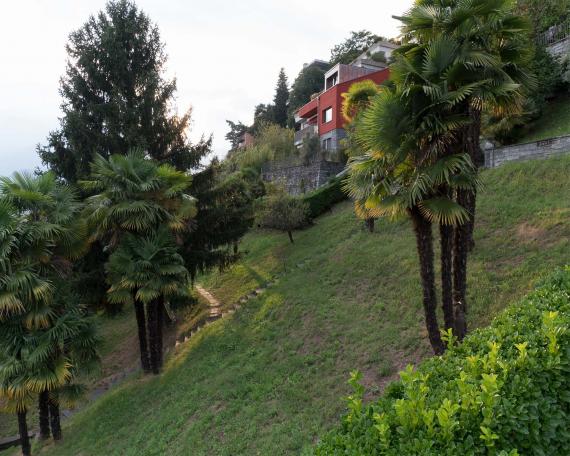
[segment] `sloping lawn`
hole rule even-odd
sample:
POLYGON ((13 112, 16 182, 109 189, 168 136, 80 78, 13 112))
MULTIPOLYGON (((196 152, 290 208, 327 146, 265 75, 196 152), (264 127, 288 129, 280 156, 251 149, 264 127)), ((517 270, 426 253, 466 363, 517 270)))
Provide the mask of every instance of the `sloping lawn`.
POLYGON ((519 141, 521 143, 537 141, 544 139, 570 134, 570 94, 559 94, 556 98, 549 102, 542 116, 530 125, 528 134, 519 141))
MULTIPOLYGON (((37 454, 58 456, 121 455, 296 455, 335 425, 345 406, 341 398, 350 392, 346 380, 351 370, 357 368, 364 373, 368 400, 377 396, 399 369, 430 354, 424 326, 415 244, 408 221, 393 223, 380 221, 374 234, 366 232, 347 201, 316 221, 316 225, 296 234, 296 244, 290 244, 285 234, 270 232, 252 232, 242 241, 243 261, 226 272, 202 278, 201 283, 223 302, 236 302, 242 295, 271 281, 275 282, 263 294, 248 301, 239 311, 209 326, 170 355, 164 374, 157 378, 137 376, 110 392, 67 421, 64 427, 65 440, 56 446, 48 444, 37 454)), ((570 156, 542 161, 510 164, 483 173, 485 189, 480 193, 474 251, 469 262, 469 324, 473 327, 488 324, 497 312, 529 291, 537 280, 570 260, 570 156)))

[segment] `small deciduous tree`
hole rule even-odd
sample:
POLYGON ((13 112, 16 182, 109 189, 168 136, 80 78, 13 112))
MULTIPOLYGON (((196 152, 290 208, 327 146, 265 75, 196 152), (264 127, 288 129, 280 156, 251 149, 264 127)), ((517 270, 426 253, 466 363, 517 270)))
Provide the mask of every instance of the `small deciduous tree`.
POLYGON ((309 209, 307 204, 300 199, 290 196, 281 189, 276 189, 261 200, 257 215, 257 219, 260 226, 279 230, 287 233, 291 243, 294 243, 292 232, 307 225, 309 218, 309 209))

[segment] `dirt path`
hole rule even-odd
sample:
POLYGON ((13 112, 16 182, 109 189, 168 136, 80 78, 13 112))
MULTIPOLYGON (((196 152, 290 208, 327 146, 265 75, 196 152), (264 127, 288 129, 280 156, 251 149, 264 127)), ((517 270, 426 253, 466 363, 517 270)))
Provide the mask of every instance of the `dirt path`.
POLYGON ((222 316, 221 303, 210 293, 200 285, 196 285, 195 288, 198 293, 209 303, 210 309, 209 317, 211 320, 219 318, 222 316))

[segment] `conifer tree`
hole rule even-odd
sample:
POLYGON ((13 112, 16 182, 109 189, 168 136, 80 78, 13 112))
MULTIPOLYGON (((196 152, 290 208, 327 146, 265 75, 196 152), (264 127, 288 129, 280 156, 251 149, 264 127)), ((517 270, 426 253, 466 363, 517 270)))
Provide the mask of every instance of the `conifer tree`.
POLYGON ((38 146, 38 152, 42 160, 57 176, 73 182, 88 176, 89 166, 96 154, 106 158, 115 154, 125 154, 134 148, 146 151, 159 162, 168 162, 180 170, 187 170, 199 164, 193 147, 207 147, 208 139, 194 146, 188 141, 186 134, 190 120, 190 110, 180 116, 175 113, 173 102, 176 90, 176 80, 167 80, 164 74, 167 58, 157 26, 130 0, 114 0, 107 3, 104 10, 93 16, 80 28, 71 34, 66 48, 68 56, 67 70, 61 80, 62 116, 59 129, 50 133, 45 146, 38 146))
POLYGON ((274 99, 273 112, 273 119, 275 123, 285 128, 287 122, 289 93, 287 81, 287 77, 283 68, 282 67, 279 73, 274 99))

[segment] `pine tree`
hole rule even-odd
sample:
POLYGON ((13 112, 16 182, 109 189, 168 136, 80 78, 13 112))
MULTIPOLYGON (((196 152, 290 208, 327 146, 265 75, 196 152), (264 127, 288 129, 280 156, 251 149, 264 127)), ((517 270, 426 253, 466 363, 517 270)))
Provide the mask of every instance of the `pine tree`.
POLYGON ((287 81, 287 77, 283 68, 280 69, 274 98, 273 113, 273 119, 275 123, 283 127, 285 127, 287 123, 289 93, 287 81))
POLYGON ((117 0, 108 2, 103 12, 89 18, 83 26, 71 34, 66 48, 68 55, 67 69, 61 80, 60 92, 63 98, 63 113, 59 130, 49 133, 46 146, 38 146, 38 152, 42 160, 57 176, 73 182, 89 175, 89 166, 96 154, 107 158, 114 154, 124 154, 133 149, 143 149, 160 162, 168 162, 180 170, 190 169, 199 163, 193 148, 206 146, 209 140, 203 140, 194 147, 185 136, 190 122, 190 110, 179 116, 172 110, 177 81, 164 79, 164 71, 167 58, 157 26, 132 2, 127 0, 117 0))

